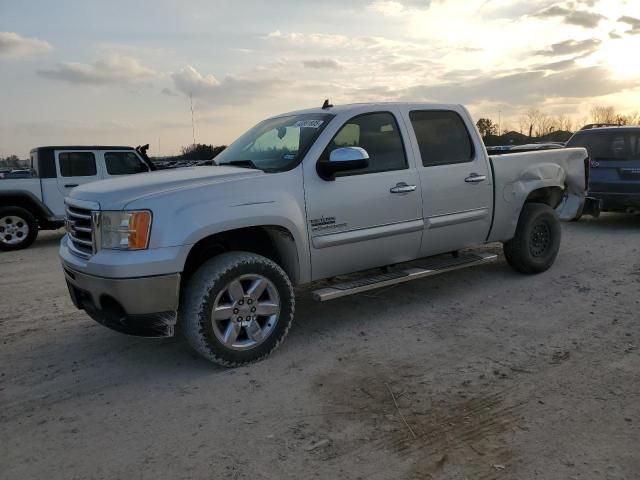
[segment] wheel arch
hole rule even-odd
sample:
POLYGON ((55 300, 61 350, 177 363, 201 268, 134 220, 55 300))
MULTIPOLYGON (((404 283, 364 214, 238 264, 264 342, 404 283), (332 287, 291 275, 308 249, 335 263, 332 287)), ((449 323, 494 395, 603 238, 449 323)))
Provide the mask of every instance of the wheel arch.
POLYGON ((529 192, 523 204, 532 203, 543 203, 555 209, 560 203, 564 194, 565 189, 558 185, 554 185, 550 186, 546 186, 537 188, 529 192))
POLYGON ((187 255, 182 274, 182 281, 186 282, 197 269, 201 265, 207 260, 221 253, 233 251, 244 251, 261 255, 274 261, 284 270, 294 285, 301 282, 300 255, 294 236, 289 229, 278 225, 257 225, 230 229, 205 236, 192 245, 187 255))
POLYGON ((0 192, 0 206, 5 207, 18 207, 23 208, 31 213, 37 219, 40 224, 44 224, 52 220, 54 216, 47 206, 40 201, 39 199, 29 192, 19 191, 13 191, 8 191, 0 192))
POLYGON ((503 242, 509 240, 514 236, 518 222, 525 205, 533 203, 545 204, 554 209, 561 205, 566 191, 566 186, 556 181, 546 181, 538 180, 527 182, 516 182, 511 184, 505 189, 502 197, 495 196, 496 203, 494 207, 496 211, 494 223, 491 232, 487 238, 487 242, 499 241, 503 242))

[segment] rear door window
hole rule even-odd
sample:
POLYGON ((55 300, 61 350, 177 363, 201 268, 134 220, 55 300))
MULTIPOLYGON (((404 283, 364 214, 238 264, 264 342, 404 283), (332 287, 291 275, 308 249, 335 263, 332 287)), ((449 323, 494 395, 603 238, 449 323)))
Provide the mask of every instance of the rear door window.
POLYGON ((147 172, 148 169, 134 152, 105 152, 104 156, 106 168, 109 175, 126 175, 147 172))
POLYGON ((59 154, 59 161, 60 173, 62 177, 71 177, 96 176, 97 173, 95 157, 92 152, 63 152, 59 154))
POLYGON ((461 117, 453 111, 424 110, 426 111, 412 111, 409 116, 415 133, 423 165, 430 166, 464 163, 474 161, 474 150, 469 133, 461 117))

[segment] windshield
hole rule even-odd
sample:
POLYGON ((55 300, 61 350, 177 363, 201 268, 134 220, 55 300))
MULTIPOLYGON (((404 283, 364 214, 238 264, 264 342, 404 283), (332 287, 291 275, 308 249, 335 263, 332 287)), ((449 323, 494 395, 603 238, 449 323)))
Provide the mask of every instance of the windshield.
POLYGON ((214 159, 217 165, 234 165, 255 168, 268 172, 284 171, 295 167, 334 115, 330 114, 315 113, 286 116, 268 119, 259 123, 241 136, 214 159))

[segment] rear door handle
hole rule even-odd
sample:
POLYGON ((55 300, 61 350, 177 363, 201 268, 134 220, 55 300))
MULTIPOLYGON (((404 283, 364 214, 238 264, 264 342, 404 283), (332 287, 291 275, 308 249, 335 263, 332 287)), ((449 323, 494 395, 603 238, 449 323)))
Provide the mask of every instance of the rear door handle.
POLYGON ((415 191, 417 187, 416 185, 409 185, 403 182, 399 182, 395 187, 390 188, 390 193, 407 193, 415 191))
POLYGON ((78 184, 65 184, 64 187, 67 188, 73 188, 78 186, 78 184))
POLYGON ((472 173, 471 175, 465 178, 465 182, 468 183, 478 183, 486 180, 486 175, 479 175, 475 173, 472 173))

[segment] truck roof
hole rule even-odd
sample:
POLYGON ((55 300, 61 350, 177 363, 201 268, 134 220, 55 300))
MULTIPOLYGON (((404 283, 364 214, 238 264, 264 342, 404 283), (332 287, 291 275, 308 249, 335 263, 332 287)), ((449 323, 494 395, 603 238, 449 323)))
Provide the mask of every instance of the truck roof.
POLYGON ((57 146, 46 146, 36 147, 31 150, 31 152, 42 150, 134 150, 134 148, 130 146, 117 146, 95 145, 92 146, 88 145, 59 145, 57 146))
POLYGON ((453 107, 462 107, 462 104, 449 104, 426 102, 363 102, 361 103, 355 103, 331 106, 324 109, 320 106, 319 107, 297 110, 276 115, 273 117, 278 117, 288 115, 315 113, 332 113, 336 114, 351 110, 354 110, 360 107, 373 107, 380 106, 380 108, 387 108, 390 106, 417 106, 422 105, 434 108, 450 109, 453 107))
POLYGON ((574 133, 574 135, 580 134, 581 135, 596 133, 610 132, 631 131, 640 131, 640 125, 621 125, 619 126, 606 126, 598 127, 584 128, 574 133))

